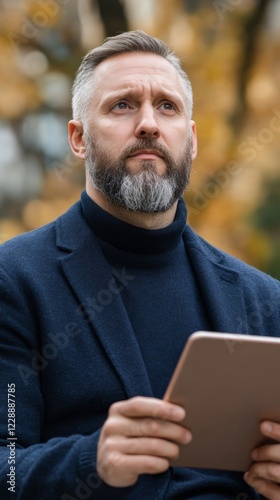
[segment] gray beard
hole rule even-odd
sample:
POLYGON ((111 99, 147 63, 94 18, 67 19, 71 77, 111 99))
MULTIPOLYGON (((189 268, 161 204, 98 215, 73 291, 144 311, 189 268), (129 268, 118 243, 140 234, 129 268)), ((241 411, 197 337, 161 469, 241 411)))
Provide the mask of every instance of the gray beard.
POLYGON ((154 139, 141 139, 136 145, 125 150, 117 162, 113 162, 110 158, 98 145, 95 140, 86 135, 86 166, 89 177, 94 187, 109 201, 115 205, 128 209, 134 212, 152 213, 159 212, 165 212, 175 203, 183 193, 189 182, 192 160, 192 140, 191 135, 188 139, 184 154, 181 160, 175 161, 168 151, 154 139), (158 150, 163 156, 166 163, 166 172, 163 176, 156 173, 156 162, 151 160, 139 160, 139 172, 133 174, 126 168, 125 161, 130 155, 145 149, 158 150))

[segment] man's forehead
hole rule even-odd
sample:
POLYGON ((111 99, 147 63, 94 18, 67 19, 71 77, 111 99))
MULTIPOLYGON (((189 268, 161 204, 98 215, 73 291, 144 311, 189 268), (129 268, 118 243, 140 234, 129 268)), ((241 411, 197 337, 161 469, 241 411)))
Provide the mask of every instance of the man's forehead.
POLYGON ((95 85, 101 89, 108 86, 113 87, 117 87, 119 82, 123 82, 124 86, 128 87, 133 81, 135 85, 140 85, 146 82, 163 85, 165 88, 173 89, 174 85, 179 89, 184 92, 182 81, 177 71, 170 62, 158 55, 146 53, 135 52, 117 55, 109 58, 103 61, 96 68, 94 74, 95 85))
POLYGON ((102 78, 104 74, 114 72, 114 73, 127 75, 138 72, 144 76, 147 72, 150 74, 159 74, 176 77, 179 76, 178 73, 171 63, 161 56, 155 54, 136 52, 132 52, 130 53, 118 54, 102 61, 95 69, 95 75, 102 78))

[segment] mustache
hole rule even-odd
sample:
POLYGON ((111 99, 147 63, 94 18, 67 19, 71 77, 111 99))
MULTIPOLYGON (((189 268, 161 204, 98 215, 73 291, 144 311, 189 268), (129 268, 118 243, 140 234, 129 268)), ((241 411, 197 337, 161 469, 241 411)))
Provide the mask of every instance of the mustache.
POLYGON ((156 139, 147 138, 143 138, 138 141, 135 145, 132 145, 126 148, 122 153, 120 160, 123 161, 127 159, 130 156, 137 153, 138 151, 142 150, 149 149, 157 151, 161 154, 165 161, 169 162, 172 161, 172 157, 167 149, 162 145, 158 143, 156 139))

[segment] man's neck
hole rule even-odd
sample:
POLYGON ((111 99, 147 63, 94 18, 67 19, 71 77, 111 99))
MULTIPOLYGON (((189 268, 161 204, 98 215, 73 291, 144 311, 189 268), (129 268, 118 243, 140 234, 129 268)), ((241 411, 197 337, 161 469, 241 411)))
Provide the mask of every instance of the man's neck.
POLYGON ((177 200, 172 207, 165 212, 153 213, 149 213, 135 212, 128 209, 117 206, 105 199, 97 189, 93 187, 91 183, 87 180, 86 186, 86 190, 89 197, 98 205, 103 209, 115 217, 131 225, 145 229, 155 230, 156 229, 160 229, 166 227, 174 221, 178 202, 177 200))

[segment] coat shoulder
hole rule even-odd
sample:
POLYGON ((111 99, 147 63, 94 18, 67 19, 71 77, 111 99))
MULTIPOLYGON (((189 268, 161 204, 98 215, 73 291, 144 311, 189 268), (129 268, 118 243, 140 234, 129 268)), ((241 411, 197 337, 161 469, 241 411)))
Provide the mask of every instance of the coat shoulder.
POLYGON ((77 225, 83 220, 81 215, 80 204, 78 201, 64 213, 55 220, 43 226, 31 231, 19 235, 0 245, 0 266, 5 266, 10 263, 9 267, 21 262, 21 265, 28 265, 29 262, 35 266, 52 255, 56 255, 61 233, 65 235, 65 241, 69 240, 69 245, 71 248, 71 236, 77 232, 77 225))
POLYGON ((194 231, 190 226, 186 226, 185 235, 186 244, 192 246, 194 250, 202 253, 204 257, 211 261, 214 265, 219 266, 224 269, 230 269, 238 273, 242 277, 242 281, 247 283, 247 284, 255 287, 260 286, 268 286, 271 293, 271 287, 280 294, 280 281, 258 269, 231 255, 214 246, 205 240, 194 231))

